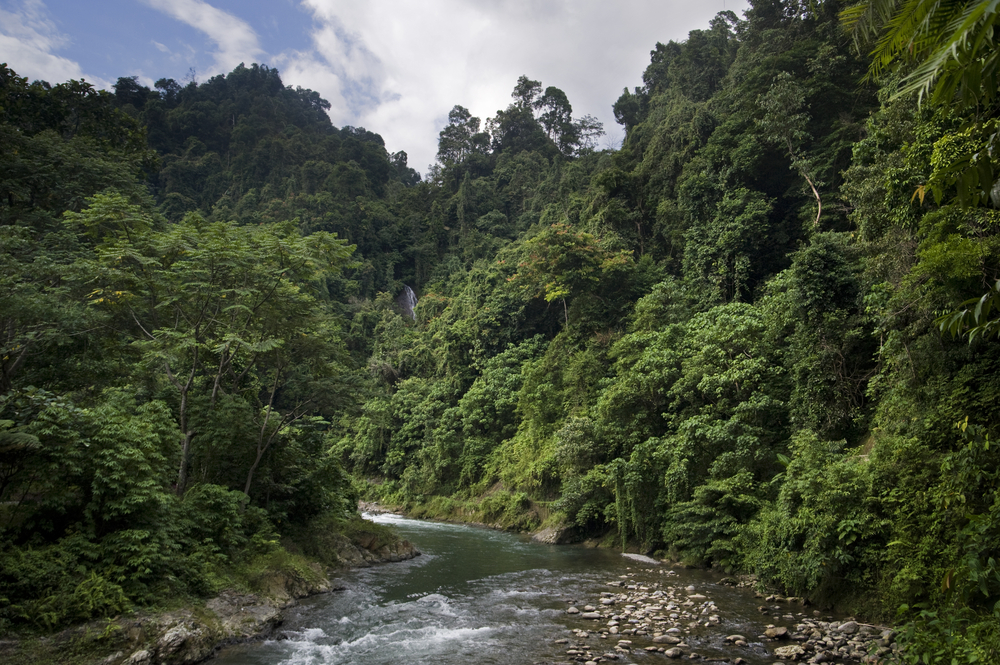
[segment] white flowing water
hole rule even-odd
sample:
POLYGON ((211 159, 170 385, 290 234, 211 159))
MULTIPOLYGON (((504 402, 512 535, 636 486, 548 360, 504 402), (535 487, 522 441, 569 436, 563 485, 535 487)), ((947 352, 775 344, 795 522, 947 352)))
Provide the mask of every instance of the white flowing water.
MULTIPOLYGON (((411 520, 390 514, 370 518, 391 525, 424 553, 409 561, 347 572, 337 580, 346 589, 305 600, 289 611, 277 639, 232 646, 222 651, 215 662, 224 665, 325 665, 342 664, 399 665, 430 662, 435 665, 564 663, 571 660, 567 650, 585 642, 595 653, 614 652, 619 636, 578 638, 570 630, 602 628, 604 621, 588 621, 566 613, 569 600, 579 605, 597 604, 601 593, 622 575, 673 585, 694 585, 718 604, 723 624, 694 631, 684 639, 707 659, 734 659, 738 656, 753 664, 774 662, 760 642, 740 649, 725 644, 724 636, 739 631, 755 640, 766 624, 755 612, 755 601, 749 591, 717 585, 718 577, 704 571, 677 571, 677 576, 667 576, 665 568, 622 556, 614 551, 540 544, 521 536, 477 527, 411 520), (556 639, 570 639, 570 644, 556 644, 556 639)), ((647 654, 640 648, 650 643, 650 637, 636 636, 632 654, 618 653, 617 663, 670 663, 663 654, 647 654)))
POLYGON ((404 284, 403 290, 397 298, 397 303, 405 315, 410 317, 416 322, 416 317, 415 308, 418 303, 418 299, 412 288, 404 284))

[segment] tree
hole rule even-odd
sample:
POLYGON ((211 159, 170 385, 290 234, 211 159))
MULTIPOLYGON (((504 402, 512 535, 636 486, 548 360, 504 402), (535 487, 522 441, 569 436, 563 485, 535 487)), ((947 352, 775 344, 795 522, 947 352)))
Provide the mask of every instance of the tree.
POLYGON ((480 133, 480 118, 472 116, 468 109, 457 104, 448 114, 449 123, 439 134, 439 146, 437 157, 442 164, 451 164, 460 162, 475 151, 483 149, 486 144, 485 135, 480 133))
POLYGON ((568 154, 579 141, 577 133, 577 128, 572 121, 572 107, 565 93, 561 90, 553 86, 549 86, 541 97, 536 100, 534 104, 535 108, 540 111, 539 121, 545 129, 548 137, 556 143, 562 153, 568 154))
POLYGON ((591 150, 597 148, 598 139, 605 134, 602 122, 592 115, 586 114, 574 123, 575 133, 580 149, 587 150, 591 150))
POLYGON ((531 109, 535 108, 536 100, 542 89, 542 85, 540 81, 528 79, 526 75, 521 75, 518 79, 511 96, 516 100, 515 105, 523 109, 531 109))
POLYGON ((274 423, 275 400, 290 362, 285 355, 299 336, 312 334, 318 303, 308 291, 319 279, 343 269, 353 248, 330 234, 319 232, 303 238, 290 224, 240 227, 232 223, 209 223, 194 214, 163 231, 152 231, 142 210, 113 194, 94 196, 85 212, 68 216, 69 222, 88 230, 109 228, 93 259, 82 265, 96 276, 91 303, 116 314, 122 326, 132 330, 134 347, 177 393, 177 423, 181 434, 177 492, 182 495, 187 486, 192 441, 197 433, 198 410, 212 412, 222 394, 241 395, 260 406, 263 415, 257 445, 257 458, 246 480, 248 490, 256 464, 283 427, 306 414, 301 404, 294 405, 274 423), (109 225, 117 215, 117 225, 109 225))
POLYGON ((997 95, 1000 55, 997 47, 995 29, 1000 18, 1000 2, 996 0, 865 0, 841 12, 842 20, 852 34, 859 51, 876 39, 868 76, 877 77, 885 70, 902 62, 917 62, 916 69, 906 74, 896 95, 904 95, 916 92, 921 101, 926 99, 932 104, 955 104, 988 109, 997 95))
POLYGON ((568 325, 568 312, 566 298, 598 283, 600 279, 631 262, 631 253, 624 251, 613 252, 602 247, 598 239, 590 233, 578 231, 567 223, 556 223, 543 230, 527 242, 528 258, 519 265, 519 272, 511 280, 523 280, 525 288, 532 289, 549 303, 560 299, 564 307, 564 319, 568 325))
POLYGON ((768 92, 758 97, 758 104, 764 112, 764 116, 758 121, 758 125, 765 134, 765 138, 768 142, 780 145, 786 149, 791 162, 791 168, 797 171, 807 182, 817 203, 817 211, 814 224, 818 225, 822 214, 822 201, 817 188, 820 184, 815 175, 815 169, 811 161, 806 155, 802 145, 811 138, 805 128, 810 120, 808 113, 804 112, 805 92, 786 71, 776 76, 768 92))

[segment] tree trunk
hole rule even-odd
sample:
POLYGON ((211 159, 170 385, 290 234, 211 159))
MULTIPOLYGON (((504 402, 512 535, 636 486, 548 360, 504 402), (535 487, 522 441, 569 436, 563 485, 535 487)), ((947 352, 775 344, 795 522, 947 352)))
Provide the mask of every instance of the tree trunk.
POLYGON ((186 489, 187 478, 188 474, 188 468, 190 461, 190 445, 194 432, 189 430, 183 434, 181 441, 181 462, 178 475, 177 489, 176 492, 178 496, 183 496, 186 489))

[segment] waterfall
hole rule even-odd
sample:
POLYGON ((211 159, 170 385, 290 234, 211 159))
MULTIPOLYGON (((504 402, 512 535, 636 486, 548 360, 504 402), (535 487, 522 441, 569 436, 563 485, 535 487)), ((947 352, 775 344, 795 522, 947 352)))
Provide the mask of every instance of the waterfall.
POLYGON ((396 301, 404 315, 409 315, 415 322, 416 320, 415 307, 418 305, 418 300, 414 291, 408 285, 404 285, 403 290, 397 298, 396 301))

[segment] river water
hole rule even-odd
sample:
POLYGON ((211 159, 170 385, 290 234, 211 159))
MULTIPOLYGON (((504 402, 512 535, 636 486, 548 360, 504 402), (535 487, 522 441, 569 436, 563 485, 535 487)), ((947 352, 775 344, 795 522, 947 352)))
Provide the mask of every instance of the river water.
POLYGON ((788 624, 805 609, 792 604, 774 613, 791 612, 785 618, 762 616, 757 607, 762 603, 748 590, 719 585, 719 577, 708 571, 676 569, 641 563, 609 550, 539 544, 523 536, 472 526, 412 520, 394 515, 378 515, 369 518, 390 525, 419 548, 423 554, 412 560, 343 573, 338 582, 346 589, 306 599, 287 612, 280 639, 237 645, 223 650, 215 662, 221 665, 407 665, 417 663, 443 665, 500 663, 507 665, 568 662, 567 650, 584 645, 595 653, 614 653, 619 636, 634 640, 632 653, 618 653, 617 663, 671 664, 665 655, 641 651, 652 642, 649 636, 612 635, 603 639, 592 631, 586 639, 571 631, 600 629, 606 621, 590 621, 565 613, 569 605, 597 605, 602 591, 614 590, 606 583, 623 580, 628 584, 684 588, 691 585, 716 603, 721 624, 709 627, 687 628, 683 638, 690 648, 707 659, 732 660, 740 656, 752 665, 775 662, 758 636, 770 622, 788 624), (748 636, 748 647, 728 646, 723 637, 735 633, 748 636))

